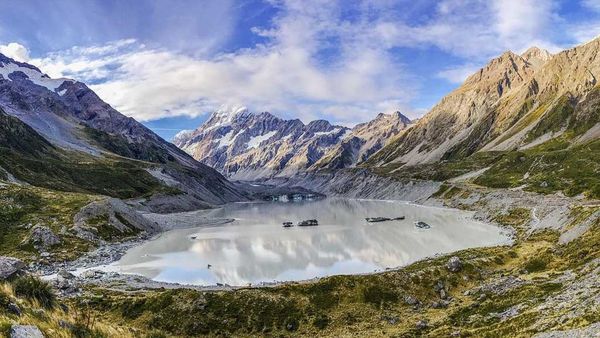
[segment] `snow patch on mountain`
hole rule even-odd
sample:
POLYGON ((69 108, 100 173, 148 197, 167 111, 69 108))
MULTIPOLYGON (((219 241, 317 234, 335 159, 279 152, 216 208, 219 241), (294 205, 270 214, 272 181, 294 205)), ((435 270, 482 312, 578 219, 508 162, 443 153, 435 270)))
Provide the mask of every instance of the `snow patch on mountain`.
POLYGON ((194 132, 181 134, 174 143, 203 163, 215 168, 230 178, 244 180, 272 177, 288 177, 304 171, 311 170, 316 163, 325 158, 345 158, 335 162, 342 167, 352 166, 364 159, 383 146, 387 139, 405 127, 410 121, 398 112, 391 115, 381 114, 378 119, 355 130, 332 124, 325 120, 318 120, 305 124, 298 120, 284 120, 266 112, 254 114, 240 106, 221 108, 212 114, 209 119, 194 132), (356 148, 350 161, 346 160, 349 146, 340 147, 346 138, 356 148), (382 131, 377 132, 370 130, 382 127, 382 131))
POLYGON ((277 132, 278 131, 272 131, 262 135, 256 136, 251 138, 248 142, 247 146, 249 147, 247 148, 257 148, 262 142, 267 140, 274 136, 277 132))
MULTIPOLYGON (((12 81, 12 77, 19 72, 24 74, 30 81, 37 85, 42 86, 46 88, 51 91, 56 92, 59 87, 66 81, 74 82, 75 81, 70 79, 64 78, 56 79, 52 79, 46 75, 34 69, 22 66, 16 63, 10 62, 0 62, 0 75, 6 80, 12 81)), ((59 95, 64 95, 67 89, 63 89, 59 95)))

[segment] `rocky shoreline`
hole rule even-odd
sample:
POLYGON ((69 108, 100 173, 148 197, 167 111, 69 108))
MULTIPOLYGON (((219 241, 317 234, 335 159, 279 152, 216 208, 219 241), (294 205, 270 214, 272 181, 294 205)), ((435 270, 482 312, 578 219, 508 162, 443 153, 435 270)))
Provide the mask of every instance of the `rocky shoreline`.
MULTIPOLYGON (((149 220, 158 224, 162 232, 153 235, 143 234, 139 237, 122 243, 108 243, 74 261, 61 263, 51 267, 43 266, 35 266, 31 270, 51 280, 64 296, 78 295, 77 291, 87 285, 110 289, 133 292, 137 292, 150 289, 190 289, 202 291, 216 291, 270 287, 285 285, 313 283, 327 277, 321 277, 298 281, 284 281, 266 282, 254 285, 235 286, 225 285, 213 285, 203 286, 155 281, 144 276, 103 271, 103 266, 107 265, 119 260, 127 250, 148 240, 154 239, 165 231, 198 226, 210 226, 222 224, 233 221, 229 219, 212 219, 202 216, 207 210, 196 211, 171 214, 144 214, 149 220), (59 275, 59 271, 73 275, 67 280, 59 275), (200 217, 204 217, 201 223, 197 221, 200 217)), ((408 203, 447 208, 442 199, 421 196, 421 200, 408 203)), ((404 266, 398 266, 355 275, 364 275, 379 274, 404 268, 404 266)), ((495 223, 495 225, 501 227, 514 243, 516 234, 513 228, 495 223)), ((492 222, 490 216, 481 216, 481 211, 474 214, 476 219, 487 222, 492 222)), ((447 254, 439 254, 419 260, 424 261, 437 258, 447 254)))

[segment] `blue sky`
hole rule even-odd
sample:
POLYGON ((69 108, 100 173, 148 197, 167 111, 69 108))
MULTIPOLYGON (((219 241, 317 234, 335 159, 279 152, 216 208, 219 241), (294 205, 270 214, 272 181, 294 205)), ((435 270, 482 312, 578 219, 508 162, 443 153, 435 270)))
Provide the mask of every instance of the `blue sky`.
POLYGON ((65 76, 85 82, 105 100, 122 112, 143 122, 168 140, 179 130, 196 128, 211 111, 224 104, 244 104, 254 111, 270 111, 285 118, 298 117, 305 121, 320 118, 347 125, 369 120, 378 113, 400 110, 410 117, 419 117, 471 73, 505 50, 521 52, 534 45, 556 52, 590 40, 600 34, 600 0, 463 0, 421 1, 389 0, 207 0, 203 1, 169 0, 142 1, 124 0, 100 0, 0 1, 0 52, 38 66, 52 77, 65 76))

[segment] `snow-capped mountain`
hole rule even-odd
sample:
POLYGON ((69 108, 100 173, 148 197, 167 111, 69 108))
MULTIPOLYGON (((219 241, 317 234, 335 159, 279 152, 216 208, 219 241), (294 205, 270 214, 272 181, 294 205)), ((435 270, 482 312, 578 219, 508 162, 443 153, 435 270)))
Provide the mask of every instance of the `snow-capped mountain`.
POLYGON ((340 146, 346 143, 360 143, 352 160, 344 162, 343 167, 353 166, 386 144, 381 138, 388 138, 407 125, 410 121, 400 114, 388 115, 382 114, 373 122, 391 125, 375 132, 373 123, 360 125, 353 129, 334 125, 324 120, 318 120, 305 124, 298 120, 284 120, 266 112, 255 114, 240 106, 223 106, 210 116, 206 122, 194 131, 183 131, 174 138, 174 143, 200 161, 220 171, 230 178, 245 180, 272 177, 289 177, 299 172, 314 169, 316 164, 326 155, 331 157, 346 156, 346 152, 338 155, 342 150, 340 146), (396 119, 401 123, 393 123, 396 119))
POLYGON ((412 121, 398 111, 388 114, 380 113, 374 120, 356 125, 346 137, 336 146, 324 155, 318 162, 313 165, 311 169, 315 170, 326 169, 338 169, 356 166, 356 165, 365 161, 386 145, 397 135, 402 131, 409 127, 412 121))
MULTIPOLYGON (((24 181, 33 180, 44 175, 51 174, 57 186, 65 190, 82 190, 73 180, 62 178, 78 176, 67 170, 89 170, 81 167, 79 163, 93 163, 106 168, 107 158, 117 165, 122 165, 124 171, 135 167, 138 177, 124 175, 114 181, 102 181, 114 191, 122 191, 124 185, 138 192, 142 192, 141 186, 150 187, 169 186, 180 190, 196 201, 216 204, 244 198, 231 183, 214 170, 198 162, 175 146, 163 139, 134 119, 123 115, 102 100, 83 83, 70 79, 52 79, 35 66, 17 61, 0 54, 0 112, 15 117, 18 121, 2 116, 15 125, 10 131, 22 131, 42 145, 46 140, 51 146, 51 157, 61 156, 60 169, 55 172, 50 171, 41 158, 29 158, 31 152, 25 153, 15 146, 20 136, 11 133, 6 135, 0 148, 5 147, 8 151, 2 154, 1 169, 24 181), (18 126, 22 122, 33 129, 18 126)), ((53 188, 53 183, 46 184, 53 188)))

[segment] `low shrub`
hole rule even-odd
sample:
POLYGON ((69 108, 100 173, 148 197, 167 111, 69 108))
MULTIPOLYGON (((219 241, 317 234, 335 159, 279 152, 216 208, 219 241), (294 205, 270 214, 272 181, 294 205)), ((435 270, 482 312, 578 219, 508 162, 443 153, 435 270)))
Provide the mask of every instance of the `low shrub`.
POLYGON ((54 307, 56 303, 56 296, 50 285, 46 282, 34 276, 26 276, 17 278, 13 282, 13 288, 16 295, 27 299, 36 301, 45 308, 50 309, 54 307))

